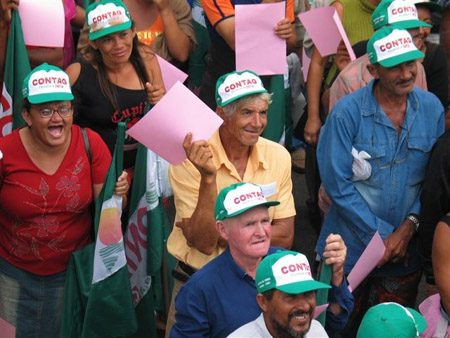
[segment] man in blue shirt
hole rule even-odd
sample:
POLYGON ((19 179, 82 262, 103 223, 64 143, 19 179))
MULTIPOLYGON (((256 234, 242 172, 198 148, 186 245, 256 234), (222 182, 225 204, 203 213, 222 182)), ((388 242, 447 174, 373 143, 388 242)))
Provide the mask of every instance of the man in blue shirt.
POLYGON ((324 251, 326 239, 329 233, 339 233, 348 245, 348 258, 345 264, 345 274, 349 273, 377 230, 383 239, 386 247, 385 254, 372 274, 353 292, 355 299, 355 310, 350 319, 346 332, 350 336, 355 336, 362 317, 369 307, 381 302, 394 301, 413 308, 421 275, 415 234, 419 225, 420 193, 431 149, 436 140, 444 132, 444 110, 438 99, 432 94, 414 87, 417 67, 415 61, 425 56, 415 47, 411 36, 406 30, 386 27, 375 32, 367 46, 370 64, 368 68, 374 78, 367 86, 341 99, 330 114, 321 134, 317 152, 319 168, 324 188, 331 198, 333 203, 325 219, 316 248, 320 254, 324 251), (352 175, 352 146, 358 152, 364 151, 370 155, 371 175, 365 179, 359 179, 352 175))
MULTIPOLYGON (((176 322, 170 334, 171 337, 224 337, 243 325, 257 318, 261 312, 256 300, 257 293, 255 283, 256 270, 263 257, 281 249, 270 247, 271 225, 268 208, 280 202, 274 201, 267 202, 260 186, 249 183, 237 183, 220 191, 215 206, 216 227, 222 238, 228 242, 227 250, 194 274, 181 289, 175 301, 176 315, 176 322)), ((344 325, 353 307, 353 299, 347 287, 343 272, 343 266, 346 254, 346 248, 340 236, 331 235, 326 246, 324 255, 326 259, 325 264, 333 264, 332 288, 330 294, 330 316, 329 321, 337 327, 344 325)))

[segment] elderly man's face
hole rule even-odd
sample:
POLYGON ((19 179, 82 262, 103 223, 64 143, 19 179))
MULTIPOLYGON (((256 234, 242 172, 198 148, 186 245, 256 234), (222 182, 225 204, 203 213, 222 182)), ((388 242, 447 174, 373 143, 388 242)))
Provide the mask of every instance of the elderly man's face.
POLYGON ((256 144, 260 135, 261 135, 267 124, 267 116, 268 106, 267 102, 260 98, 255 98, 255 99, 246 103, 233 113, 231 117, 225 119, 224 127, 229 135, 238 140, 242 144, 248 146, 252 146, 256 144))
POLYGON ((315 291, 311 291, 299 294, 290 294, 282 292, 278 290, 274 290, 272 298, 265 301, 265 305, 263 310, 269 320, 266 324, 271 332, 275 334, 278 337, 304 337, 310 329, 312 319, 316 303, 315 291))
POLYGON ((260 206, 249 210, 240 215, 225 220, 221 235, 227 240, 233 257, 243 259, 253 258, 257 259, 266 256, 270 245, 271 227, 271 222, 267 206, 260 206))
POLYGON ((398 96, 403 96, 409 94, 413 89, 417 73, 417 63, 416 59, 411 61, 405 62, 393 67, 386 68, 379 65, 373 66, 371 73, 375 79, 379 79, 379 85, 381 89, 391 95, 398 96))

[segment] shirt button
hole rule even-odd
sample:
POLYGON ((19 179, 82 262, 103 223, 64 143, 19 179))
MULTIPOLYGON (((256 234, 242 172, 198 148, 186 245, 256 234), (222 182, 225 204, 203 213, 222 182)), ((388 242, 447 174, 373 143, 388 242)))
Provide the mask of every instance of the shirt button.
POLYGON ((396 208, 393 206, 391 206, 390 210, 394 210, 396 208))
POLYGON ((392 184, 393 186, 397 186, 398 182, 397 181, 393 181, 392 184))

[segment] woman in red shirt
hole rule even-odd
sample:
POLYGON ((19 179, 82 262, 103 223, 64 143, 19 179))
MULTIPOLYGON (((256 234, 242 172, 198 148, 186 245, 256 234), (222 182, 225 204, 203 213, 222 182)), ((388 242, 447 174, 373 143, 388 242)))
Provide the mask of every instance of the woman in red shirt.
MULTIPOLYGON (((25 98, 23 116, 26 126, 13 132, 0 140, 0 316, 15 327, 17 337, 55 337, 59 335, 64 289, 65 272, 71 253, 91 242, 90 231, 92 224, 89 205, 100 193, 111 159, 108 149, 98 134, 88 129, 86 133, 90 148, 91 159, 89 159, 81 128, 73 125, 72 94, 68 75, 56 67, 43 64, 31 72, 24 80, 23 91, 25 98)), ((128 190, 126 174, 122 174, 117 181, 115 194, 125 196, 128 190)))

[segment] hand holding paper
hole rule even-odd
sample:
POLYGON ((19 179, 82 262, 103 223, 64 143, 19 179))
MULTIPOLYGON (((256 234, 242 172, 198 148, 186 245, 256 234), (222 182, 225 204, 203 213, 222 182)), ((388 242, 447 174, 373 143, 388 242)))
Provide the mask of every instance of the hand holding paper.
POLYGON ((326 244, 323 256, 326 265, 332 265, 332 272, 331 283, 335 286, 340 286, 342 283, 344 275, 344 265, 346 257, 347 249, 345 244, 341 236, 337 234, 330 234, 326 240, 326 244))
POLYGON ((285 2, 264 4, 266 3, 251 5, 235 5, 235 37, 236 67, 236 71, 251 70, 260 75, 284 74, 287 70, 286 57, 286 40, 283 39, 288 35, 287 25, 281 20, 285 19, 285 2), (277 24, 281 21, 280 25, 277 24))
POLYGON ((367 246, 365 250, 355 265, 350 273, 347 278, 349 286, 349 290, 353 292, 363 279, 369 275, 371 271, 375 268, 380 260, 383 256, 385 252, 385 246, 381 237, 378 231, 377 231, 367 246))
POLYGON ((126 132, 132 137, 174 165, 181 163, 186 157, 185 151, 183 145, 186 136, 189 132, 192 133, 192 141, 203 140, 208 140, 223 122, 221 118, 192 93, 192 92, 178 81, 151 110, 137 123, 126 132))

